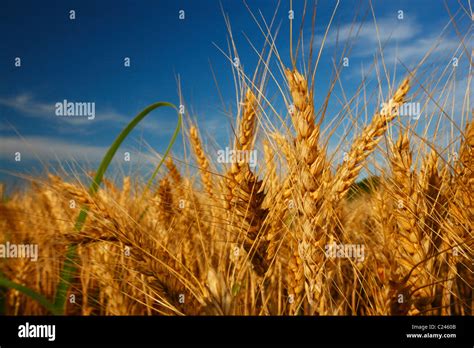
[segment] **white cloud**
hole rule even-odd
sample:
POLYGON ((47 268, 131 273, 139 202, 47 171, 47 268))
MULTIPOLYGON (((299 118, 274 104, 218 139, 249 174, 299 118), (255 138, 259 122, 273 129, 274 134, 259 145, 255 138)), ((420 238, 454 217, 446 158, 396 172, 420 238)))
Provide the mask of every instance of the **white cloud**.
POLYGON ((433 57, 438 54, 450 54, 455 52, 459 45, 458 41, 445 38, 440 39, 435 36, 430 36, 416 39, 412 41, 401 44, 397 46, 389 46, 384 51, 384 59, 385 59, 391 62, 398 61, 408 64, 420 61, 429 52, 431 57, 433 57), (429 51, 433 49, 433 52, 429 51))
MULTIPOLYGON (((50 137, 34 136, 30 136, 21 138, 12 136, 0 136, 0 161, 14 161, 16 152, 21 152, 21 161, 28 160, 38 160, 44 162, 56 161, 65 162, 75 162, 97 165, 103 158, 108 148, 104 146, 95 146, 70 142, 50 137)), ((155 168, 160 159, 152 152, 147 152, 146 149, 141 149, 140 152, 129 147, 119 148, 112 163, 118 164, 135 163, 139 163, 143 169, 155 168), (131 162, 124 162, 122 157, 125 152, 131 152, 131 162)))
MULTIPOLYGON (((57 121, 52 125, 61 133, 71 133, 71 131, 78 134, 90 134, 92 129, 83 127, 94 125, 98 122, 102 124, 106 123, 112 127, 121 129, 130 122, 137 112, 129 115, 125 115, 110 108, 99 108, 96 102, 96 107, 95 118, 90 120, 86 117, 57 117, 55 114, 55 105, 57 101, 49 103, 39 101, 34 98, 32 94, 26 93, 11 97, 0 97, 0 104, 23 114, 24 116, 42 118, 57 121), (81 128, 68 128, 72 125, 77 126, 81 126, 81 128)), ((172 134, 176 126, 177 120, 176 114, 172 111, 167 114, 162 114, 160 109, 149 115, 137 126, 137 130, 143 130, 155 135, 162 136, 166 136, 172 134)), ((11 123, 14 125, 12 119, 11 123)))
MULTIPOLYGON (((432 56, 442 53, 454 52, 459 47, 459 39, 442 35, 442 28, 439 28, 436 32, 423 30, 416 18, 406 18, 403 20, 398 20, 396 16, 377 19, 375 22, 370 18, 363 22, 356 22, 343 25, 339 27, 332 27, 325 42, 325 46, 329 47, 333 47, 337 44, 341 53, 347 43, 350 48, 349 57, 366 58, 380 55, 380 49, 382 49, 384 60, 386 64, 391 64, 401 62, 407 65, 417 63, 433 48, 432 56)), ((322 37, 320 34, 314 45, 320 45, 322 41, 322 37)))
POLYGON ((96 122, 113 122, 123 126, 129 119, 129 117, 123 115, 111 109, 97 110, 94 120, 88 120, 87 117, 65 117, 57 118, 55 114, 55 105, 57 101, 51 102, 49 103, 36 100, 32 94, 24 93, 19 95, 10 97, 0 97, 0 105, 2 105, 17 111, 26 116, 35 117, 47 118, 60 120, 63 123, 74 124, 76 125, 81 124, 93 124, 96 122))
MULTIPOLYGON (((379 40, 382 45, 387 42, 392 41, 405 41, 414 38, 420 31, 420 26, 415 20, 407 19, 400 21, 396 17, 392 18, 384 18, 376 21, 370 20, 363 22, 356 22, 349 24, 345 24, 337 28, 332 28, 326 40, 325 44, 331 46, 337 44, 342 45, 348 42, 359 42, 365 45, 379 45, 379 40)), ((359 52, 368 54, 370 52, 359 52)))
POLYGON ((1 146, 0 149, 0 158, 5 159, 14 159, 14 152, 20 152, 23 160, 35 160, 39 159, 43 161, 58 160, 70 160, 96 162, 101 160, 107 149, 106 147, 95 146, 79 144, 74 143, 47 137, 36 136, 23 138, 7 136, 9 137, 0 137, 1 146))
POLYGON ((42 116, 50 114, 54 116, 54 103, 44 103, 36 101, 31 94, 26 93, 11 97, 4 97, 0 98, 0 104, 32 116, 42 116))

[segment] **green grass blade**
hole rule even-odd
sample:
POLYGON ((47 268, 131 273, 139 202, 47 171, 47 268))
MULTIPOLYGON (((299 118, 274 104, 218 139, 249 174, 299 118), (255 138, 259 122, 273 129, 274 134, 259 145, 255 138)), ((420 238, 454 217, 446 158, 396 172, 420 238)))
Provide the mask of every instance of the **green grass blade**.
MULTIPOLYGON (((98 190, 104 174, 121 144, 132 130, 152 111, 160 107, 171 107, 177 109, 173 104, 166 102, 157 102, 147 107, 134 118, 122 131, 113 143, 105 155, 89 188, 89 193, 93 196, 98 190)), ((54 304, 56 313, 64 314, 67 294, 71 285, 72 280, 77 270, 76 261, 77 256, 76 249, 77 245, 71 244, 68 248, 62 270, 60 276, 60 281, 57 286, 54 304)), ((181 125, 181 114, 178 113, 178 125, 165 153, 157 168, 150 179, 147 185, 151 185, 156 174, 175 141, 181 125)), ((80 232, 87 217, 88 211, 84 206, 81 210, 75 224, 75 231, 80 232)))
MULTIPOLYGON (((142 201, 149 189, 152 185, 155 178, 164 161, 168 155, 178 135, 181 128, 182 122, 182 117, 181 113, 178 113, 178 122, 169 144, 157 167, 151 176, 146 185, 141 197, 142 201)), ((149 208, 148 206, 147 206, 140 215, 137 220, 138 223, 143 219, 147 212, 149 208)))
POLYGON ((145 189, 145 193, 146 193, 153 183, 153 182, 163 163, 170 151, 174 143, 175 142, 181 128, 182 121, 182 117, 181 113, 178 113, 178 122, 176 127, 169 144, 168 145, 163 156, 159 163, 157 167, 148 181, 145 189))
POLYGON ((9 280, 5 278, 0 273, 0 287, 11 288, 19 291, 36 301, 51 312, 51 313, 56 315, 60 314, 57 310, 53 303, 46 298, 42 295, 27 287, 9 280))

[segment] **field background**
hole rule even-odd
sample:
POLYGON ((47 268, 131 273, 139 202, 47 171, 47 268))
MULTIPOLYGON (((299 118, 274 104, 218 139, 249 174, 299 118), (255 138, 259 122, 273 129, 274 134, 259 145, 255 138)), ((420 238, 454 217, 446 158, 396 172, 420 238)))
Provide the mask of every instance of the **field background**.
POLYGON ((472 9, 470 1, 449 2, 433 1, 322 1, 318 3, 298 1, 207 2, 199 5, 194 1, 97 4, 91 1, 65 4, 3 1, 0 34, 6 48, 0 52, 0 158, 1 164, 0 243, 38 245, 39 261, 22 258, 0 258, 1 314, 170 315, 471 315, 473 296, 473 158, 474 132, 471 88, 472 72, 472 9), (95 103, 96 117, 56 117, 54 104, 64 101, 95 103), (243 160, 220 161, 218 151, 231 151, 256 156, 256 167, 243 160), (345 251, 333 256, 327 252, 329 245, 345 251))

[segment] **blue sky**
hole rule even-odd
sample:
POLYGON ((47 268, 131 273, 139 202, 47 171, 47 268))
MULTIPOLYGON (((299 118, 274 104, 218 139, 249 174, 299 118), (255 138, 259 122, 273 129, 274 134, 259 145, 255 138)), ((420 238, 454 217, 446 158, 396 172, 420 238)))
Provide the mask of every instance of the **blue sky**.
MULTIPOLYGON (((0 133, 0 180, 8 180, 5 171, 28 172, 38 164, 38 158, 46 162, 75 160, 93 167, 121 129, 144 107, 154 102, 162 100, 179 104, 176 79, 179 74, 186 107, 202 127, 202 132, 211 136, 224 145, 231 130, 224 108, 236 109, 232 65, 218 47, 227 52, 227 32, 222 9, 229 17, 240 59, 247 73, 252 73, 259 58, 245 37, 260 51, 264 42, 262 34, 244 3, 238 0, 118 1, 43 1, 3 0, 0 5, 0 133), (64 100, 76 102, 95 102, 96 119, 61 118, 54 115, 54 104, 64 100), (22 163, 14 162, 14 151, 22 151, 22 163), (211 69, 212 65, 225 105, 221 101, 211 69), (131 67, 124 67, 124 57, 131 58, 131 67), (185 20, 178 19, 180 9, 185 11, 185 20), (21 58, 21 67, 14 66, 16 56, 21 58), (76 19, 69 20, 70 9, 75 11, 76 19)), ((397 65, 397 81, 405 71, 400 62, 411 68, 438 39, 450 18, 443 1, 378 1, 372 2, 388 65, 391 70, 397 65), (404 10, 404 21, 397 20, 397 12, 404 10)), ((338 7, 318 71, 318 87, 324 92, 333 73, 332 59, 340 57, 343 45, 335 43, 348 41, 351 24, 362 25, 349 56, 351 67, 343 73, 344 91, 349 97, 361 83, 361 67, 370 68, 378 47, 374 24, 368 1, 342 0, 338 7)), ((134 132, 122 149, 132 151, 132 163, 137 157, 133 153, 145 150, 144 141, 158 152, 163 151, 173 130, 176 117, 172 111, 159 110, 134 132)), ((459 46, 459 38, 450 26, 441 36, 437 52, 429 63, 443 68, 459 46)), ((281 1, 276 23, 280 25, 277 46, 285 64, 289 64, 289 1, 281 1)), ((318 2, 316 28, 316 44, 324 32, 337 1, 323 0, 318 2)), ((260 10, 267 21, 271 21, 277 2, 268 0, 249 1, 248 5, 258 18, 260 10)), ((470 24, 457 2, 448 2, 448 6, 459 22, 460 31, 465 33, 470 24)), ((303 1, 294 0, 295 21, 294 26, 295 33, 300 25, 303 1)), ((338 90, 327 114, 336 115, 342 93, 338 90)), ((303 28, 309 36, 312 21, 308 17, 303 28)), ((456 79, 465 82, 466 69, 456 79)), ((317 103, 323 100, 324 93, 316 94, 317 103)), ((178 144, 175 153, 183 153, 178 144)), ((464 6, 468 9, 468 1, 461 1, 464 6)), ((459 66, 467 66, 464 58, 459 66)))

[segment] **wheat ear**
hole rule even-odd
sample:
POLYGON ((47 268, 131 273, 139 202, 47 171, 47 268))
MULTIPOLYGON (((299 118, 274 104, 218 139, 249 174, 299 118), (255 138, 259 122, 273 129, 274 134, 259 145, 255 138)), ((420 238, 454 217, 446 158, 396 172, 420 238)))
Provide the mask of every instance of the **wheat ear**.
POLYGON ((212 176, 209 169, 210 165, 209 164, 209 160, 205 154, 202 145, 201 140, 198 134, 197 128, 193 125, 190 129, 190 136, 192 147, 198 163, 201 175, 201 179, 203 183, 207 193, 212 199, 213 195, 213 183, 212 176))

